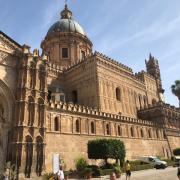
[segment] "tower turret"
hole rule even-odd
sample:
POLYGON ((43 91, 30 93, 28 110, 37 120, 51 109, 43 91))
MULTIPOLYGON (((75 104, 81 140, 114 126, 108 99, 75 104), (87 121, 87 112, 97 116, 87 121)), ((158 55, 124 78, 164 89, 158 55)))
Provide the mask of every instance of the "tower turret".
POLYGON ((160 71, 158 60, 150 54, 149 56, 149 60, 145 60, 146 67, 147 71, 147 73, 151 75, 155 78, 157 86, 157 87, 159 98, 160 101, 164 101, 164 97, 163 96, 164 90, 162 86, 160 71))

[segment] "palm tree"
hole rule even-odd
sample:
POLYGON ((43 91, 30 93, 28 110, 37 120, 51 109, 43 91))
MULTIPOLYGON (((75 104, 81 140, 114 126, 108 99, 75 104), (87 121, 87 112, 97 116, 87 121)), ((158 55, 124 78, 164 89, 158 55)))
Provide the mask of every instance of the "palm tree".
POLYGON ((176 83, 171 86, 171 90, 174 95, 178 97, 179 103, 179 108, 180 106, 180 80, 176 80, 175 82, 176 83))

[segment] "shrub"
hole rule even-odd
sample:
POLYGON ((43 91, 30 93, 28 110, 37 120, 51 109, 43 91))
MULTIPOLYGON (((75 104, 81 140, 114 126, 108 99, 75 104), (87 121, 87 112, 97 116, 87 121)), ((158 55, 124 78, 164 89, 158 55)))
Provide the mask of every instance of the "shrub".
POLYGON ((113 169, 114 168, 114 164, 106 163, 102 166, 101 165, 101 169, 113 169))
POLYGON ((84 170, 86 167, 88 165, 86 160, 82 157, 76 160, 76 165, 75 163, 77 171, 84 171, 84 170))
POLYGON ((85 166, 84 172, 85 174, 90 173, 92 173, 92 168, 86 167, 85 166))
POLYGON ((48 180, 54 177, 54 174, 52 173, 46 173, 42 176, 42 180, 48 180))
POLYGON ((117 174, 121 174, 121 169, 119 165, 115 165, 113 170, 115 170, 113 171, 117 174))
POLYGON ((175 165, 175 161, 170 159, 163 159, 161 160, 166 161, 168 166, 172 166, 175 165))
POLYGON ((176 156, 180 156, 180 148, 177 148, 173 150, 173 154, 176 156))
POLYGON ((151 164, 145 164, 143 165, 135 165, 131 167, 131 171, 136 171, 148 169, 152 169, 155 167, 151 164))
POLYGON ((102 176, 109 175, 113 172, 113 169, 103 169, 102 171, 101 169, 102 176))
POLYGON ((97 177, 101 176, 102 175, 101 170, 97 165, 88 165, 87 167, 91 168, 92 170, 92 176, 97 177))

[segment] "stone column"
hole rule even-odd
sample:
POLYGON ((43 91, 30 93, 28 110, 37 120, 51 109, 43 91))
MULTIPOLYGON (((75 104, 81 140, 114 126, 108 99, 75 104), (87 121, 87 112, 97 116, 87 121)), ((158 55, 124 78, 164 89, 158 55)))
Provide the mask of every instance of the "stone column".
MULTIPOLYGON (((26 143, 22 143, 17 147, 20 147, 21 144, 22 148, 20 153, 19 151, 19 155, 22 157, 20 157, 21 161, 21 164, 18 164, 20 165, 19 168, 18 173, 19 171, 19 178, 22 179, 24 178, 25 180, 25 174, 24 173, 26 165, 26 143)), ((17 152, 18 152, 19 148, 16 148, 16 165, 18 165, 17 152)))

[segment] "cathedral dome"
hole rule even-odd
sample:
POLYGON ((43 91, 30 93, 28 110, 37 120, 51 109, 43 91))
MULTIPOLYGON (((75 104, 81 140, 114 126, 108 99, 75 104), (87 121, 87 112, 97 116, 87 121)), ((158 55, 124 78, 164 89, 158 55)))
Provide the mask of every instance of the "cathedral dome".
POLYGON ((84 36, 86 36, 86 34, 83 28, 73 19, 72 18, 72 12, 69 10, 68 9, 66 4, 65 7, 63 11, 61 13, 61 19, 52 25, 49 29, 47 33, 47 35, 48 35, 54 32, 73 32, 78 33, 84 36))

